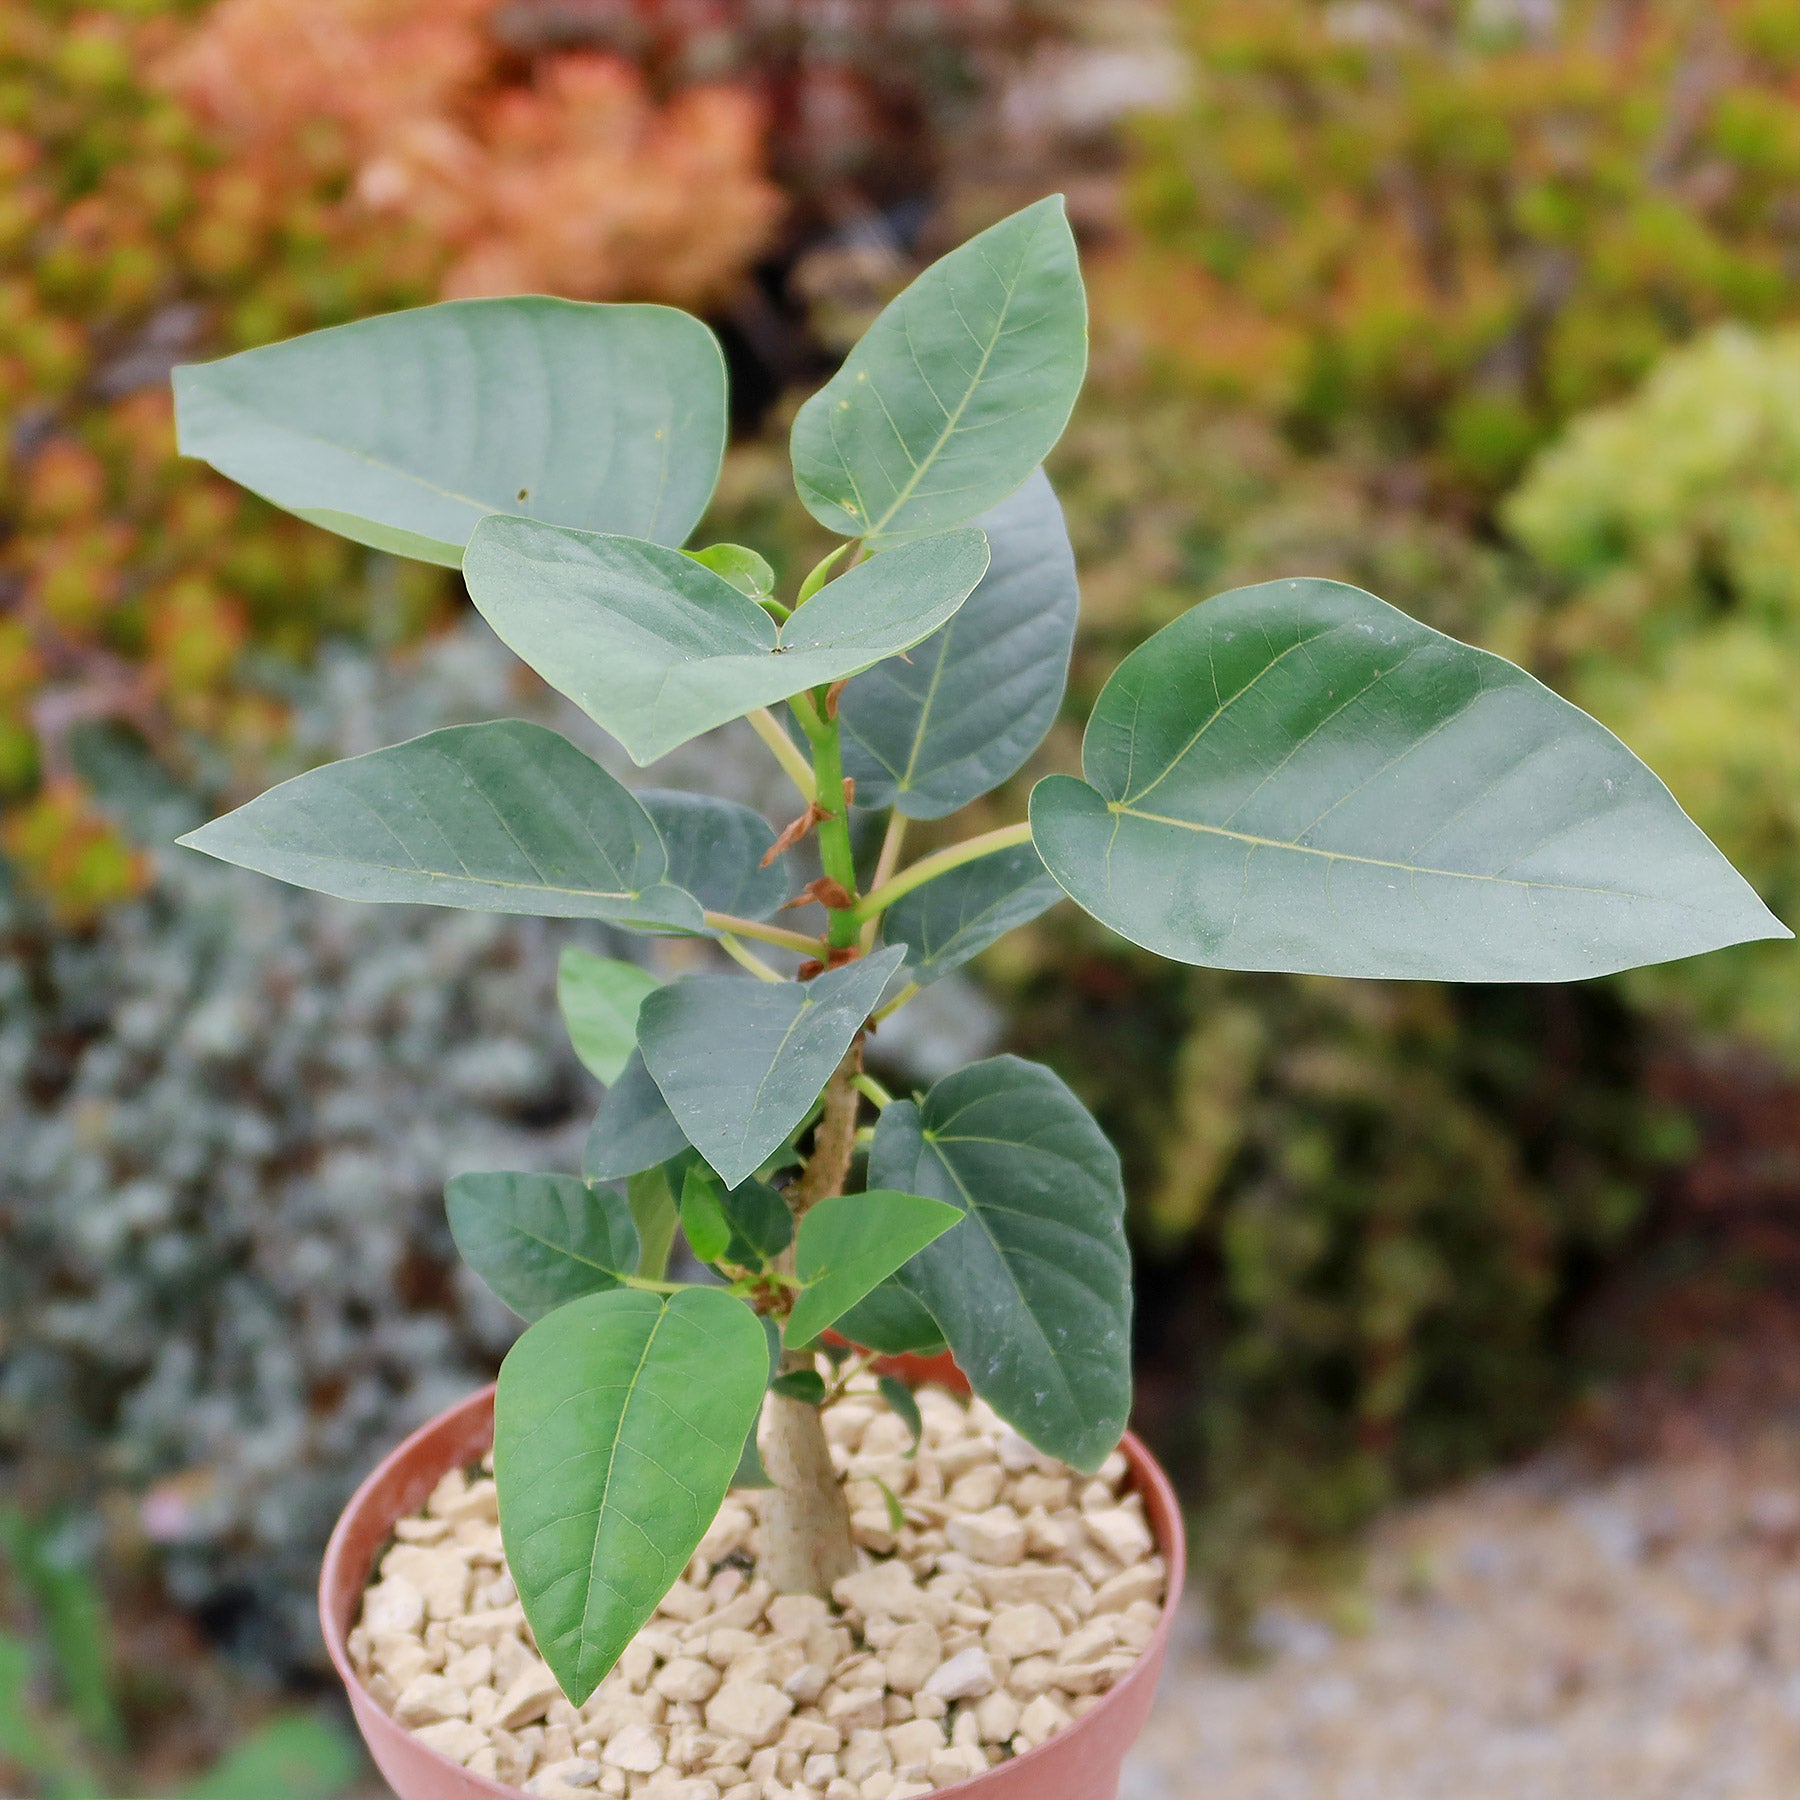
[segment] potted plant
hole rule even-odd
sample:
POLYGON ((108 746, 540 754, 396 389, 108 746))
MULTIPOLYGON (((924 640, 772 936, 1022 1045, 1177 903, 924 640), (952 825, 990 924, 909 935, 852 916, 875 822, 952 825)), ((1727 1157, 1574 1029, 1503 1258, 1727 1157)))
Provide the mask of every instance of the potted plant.
MULTIPOLYGON (((995 1742, 964 1718, 997 1650, 991 1566, 1024 1566, 1104 1514, 1132 1513, 1134 1483, 1177 1586, 1180 1526, 1148 1459, 1117 1458, 1132 1393, 1124 1200, 1116 1155, 1071 1091, 1047 1069, 1001 1055, 893 1098, 862 1067, 863 1040, 923 988, 1065 896, 1132 941, 1179 962, 1392 979, 1572 980, 1785 932, 1654 776, 1608 731, 1509 663, 1415 622, 1355 587, 1313 578, 1223 593, 1176 620, 1124 659, 1102 690, 1085 733, 1082 775, 1050 775, 1031 794, 1029 819, 906 860, 909 820, 940 820, 993 789, 1042 741, 1061 700, 1077 605, 1073 562, 1056 502, 1040 466, 1064 427, 1085 373, 1086 303, 1058 199, 1042 201, 925 270, 801 409, 791 432, 801 502, 844 542, 788 586, 754 551, 685 547, 716 482, 725 436, 725 377, 711 334, 681 312, 535 298, 454 302, 324 332, 176 373, 181 445, 282 507, 380 549, 460 567, 473 602, 501 639, 644 765, 729 720, 747 719, 796 789, 798 814, 779 834, 746 808, 698 795, 627 788, 547 729, 511 720, 438 731, 303 774, 182 840, 221 859, 350 899, 427 903, 599 920, 648 933, 707 937, 742 967, 661 983, 635 966, 572 953, 563 1007, 585 1059, 608 1082, 579 1175, 503 1173, 458 1178, 446 1198, 462 1255, 529 1324, 503 1365, 493 1403, 492 1488, 461 1473, 488 1445, 485 1396, 432 1426, 371 1480, 335 1542, 326 1631, 339 1647, 379 1543, 424 1556, 452 1528, 488 1546, 488 1612, 513 1589, 559 1695, 537 1697, 572 1740, 615 1687, 621 1706, 663 1682, 640 1760, 568 1757, 532 1779, 538 1792, 1107 1795, 1146 1706, 1174 1592, 1102 1643, 1139 1654, 1129 1678, 1054 1691, 1067 1728, 995 1742), (691 1634, 696 1583, 812 1629, 842 1628, 834 1602, 863 1640, 820 1667, 830 1706, 882 1661, 881 1708, 860 1729, 878 1736, 920 1723, 975 1759, 849 1768, 849 1754, 763 1739, 716 1698, 742 1683, 737 1638, 705 1667, 671 1638, 643 1647, 676 1595, 691 1634), (821 1403, 854 1397, 859 1430, 870 1433, 867 1357, 948 1351, 977 1398, 970 1425, 883 1388, 940 1479, 970 1432, 1000 1444, 1001 1477, 1061 1503, 1035 1524, 1030 1557, 955 1517, 955 1485, 908 1504, 821 1403), (894 1634, 912 1626, 974 1634, 974 1687, 928 1705, 930 1683, 907 1690, 894 1634), (930 1617, 889 1617, 856 1584, 935 1532, 930 1617), (759 1547, 752 1572, 708 1538, 733 1487, 761 1478, 759 1547), (786 860, 812 838, 822 872, 796 895, 786 860), (711 1278, 668 1278, 677 1229, 711 1278), (841 1464, 861 1489, 860 1549, 841 1464)), ((508 1771, 468 1734, 408 1739, 345 1671, 391 1779, 408 1793, 501 1791, 508 1771)), ((778 1713, 818 1701, 801 1675, 760 1683, 778 1713)), ((1085 1565, 1103 1584, 1151 1539, 1085 1565)), ((464 1637, 419 1652, 429 1684, 464 1637)))

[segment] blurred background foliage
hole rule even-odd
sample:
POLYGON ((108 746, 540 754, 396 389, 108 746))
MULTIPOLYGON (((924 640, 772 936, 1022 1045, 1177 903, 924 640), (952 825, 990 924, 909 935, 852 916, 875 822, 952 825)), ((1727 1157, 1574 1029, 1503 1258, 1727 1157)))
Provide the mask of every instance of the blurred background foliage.
MULTIPOLYGON (((265 1679, 310 1679, 309 1575, 335 1506, 379 1449, 492 1367, 512 1327, 456 1274, 441 1220, 441 1181, 469 1163, 568 1164, 596 1092, 563 1045, 551 1000, 560 927, 327 903, 166 852, 180 824, 299 765, 456 720, 525 709, 569 723, 458 606, 454 583, 307 530, 172 456, 168 366, 435 295, 526 288, 699 307, 728 346, 739 426, 707 535, 753 543, 791 570, 817 552, 785 481, 784 428, 799 397, 922 261, 1018 202, 1064 187, 1086 247, 1094 302, 1094 376, 1053 468, 1084 575, 1084 614, 1064 723, 976 824, 1015 818, 1032 777, 1078 764, 1080 720, 1124 651, 1221 588, 1301 570, 1356 581, 1434 625, 1515 656, 1621 732, 1791 923, 1800 882, 1800 290, 1800 14, 1774 0, 943 0, 602 0, 0 1, 0 412, 7 426, 0 484, 0 1469, 33 1518, 67 1520, 127 1631, 177 1629, 265 1679)), ((1759 1220, 1731 1280, 1776 1264, 1799 1191, 1800 962, 1777 944, 1571 990, 1442 989, 1172 970, 1062 908, 994 950, 877 1041, 897 1080, 1004 1043, 1057 1065, 1124 1150, 1141 1275, 1140 1418, 1182 1474, 1220 1622, 1244 1630, 1272 1585, 1322 1567, 1383 1502, 1536 1443, 1659 1312, 1610 1301, 1691 1213, 1759 1220)), ((739 783, 753 762, 727 753, 680 773, 739 783)), ((214 1737, 191 1722, 175 1765, 198 1770, 214 1737)), ((67 1709, 72 1691, 39 1668, 33 1705, 67 1709)))

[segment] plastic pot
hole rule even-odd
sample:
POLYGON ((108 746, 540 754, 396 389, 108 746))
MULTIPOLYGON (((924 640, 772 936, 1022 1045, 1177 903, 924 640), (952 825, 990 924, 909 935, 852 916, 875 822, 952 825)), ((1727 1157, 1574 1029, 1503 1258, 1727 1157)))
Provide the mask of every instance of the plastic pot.
MULTIPOLYGON (((320 1577, 320 1619, 329 1656, 348 1693, 357 1723, 378 1768, 400 1800, 519 1800, 522 1791, 469 1771, 421 1743, 385 1713, 362 1686, 349 1661, 346 1640, 376 1557, 398 1520, 418 1510, 445 1472, 477 1461, 491 1446, 494 1388, 489 1385, 412 1434, 379 1465, 354 1494, 329 1540, 320 1577)), ((977 1777, 935 1791, 958 1800, 1115 1800, 1125 1756, 1147 1719, 1165 1656, 1185 1575, 1185 1541, 1179 1506, 1165 1475, 1137 1437, 1128 1434, 1121 1444, 1168 1570, 1168 1594, 1156 1631, 1133 1669, 1106 1694, 1102 1704, 1040 1746, 977 1777)), ((954 1367, 897 1359, 902 1375, 962 1387, 954 1367)))

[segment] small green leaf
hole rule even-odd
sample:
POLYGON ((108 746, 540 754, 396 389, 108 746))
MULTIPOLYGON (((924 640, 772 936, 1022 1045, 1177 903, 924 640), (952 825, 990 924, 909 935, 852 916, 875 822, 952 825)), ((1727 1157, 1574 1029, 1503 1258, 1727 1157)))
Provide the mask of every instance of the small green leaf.
POLYGON ((1130 1410, 1131 1291, 1118 1157, 1087 1110, 1050 1070, 1006 1055, 971 1065, 934 1084, 921 1104, 897 1100, 881 1114, 870 1155, 870 1182, 943 1199, 968 1215, 905 1266, 899 1278, 930 1309, 976 1394, 1039 1448, 1091 1474, 1117 1444, 1130 1410))
POLYGON ((1054 723, 1066 681, 1079 606, 1075 565, 1060 507, 1041 469, 1017 491, 976 521, 988 537, 991 561, 981 581, 956 616, 904 656, 889 659, 853 678, 839 699, 844 769, 857 782, 857 804, 925 819, 943 817, 997 786, 1017 771, 1054 723))
MULTIPOLYGON (((678 1204, 671 1180, 671 1170, 681 1166, 680 1156, 670 1161, 631 1175, 626 1180, 626 1201, 642 1245, 637 1275, 652 1280, 665 1279, 678 1221, 678 1204)), ((688 1151, 684 1154, 691 1159, 695 1153, 688 1151)))
POLYGON ((836 1330, 858 1346, 887 1355, 915 1354, 936 1355, 947 1349, 944 1334, 919 1296, 904 1284, 903 1273, 883 1281, 837 1321, 836 1330))
POLYGON ((889 942, 904 944, 908 952, 906 976, 923 987, 969 961, 1008 932, 1040 915, 1064 897, 1062 888, 1047 872, 1032 844, 1008 847, 952 869, 898 899, 884 915, 883 932, 889 942))
POLYGON ((725 1260, 732 1238, 731 1227, 724 1214, 719 1183, 702 1164, 694 1163, 686 1172, 680 1198, 681 1227, 695 1256, 702 1263, 715 1264, 725 1260))
POLYGON ((809 1343, 928 1244, 959 1223, 963 1214, 957 1207, 909 1193, 873 1190, 859 1195, 842 1195, 820 1200, 802 1218, 795 1243, 795 1271, 802 1285, 787 1326, 786 1341, 791 1347, 809 1343))
POLYGON ((556 1174, 494 1173, 458 1175, 446 1187, 446 1210, 452 1237, 462 1258, 504 1303, 529 1321, 580 1295, 613 1288, 639 1268, 640 1238, 625 1199, 610 1188, 595 1188, 574 1177, 556 1174))
POLYGON ((725 441, 725 370, 717 342, 702 322, 671 308, 521 297, 458 301, 366 319, 173 372, 180 447, 281 507, 366 545, 455 567, 476 523, 497 511, 678 545, 698 521, 715 486, 725 441))
POLYGON ((523 721, 502 721, 449 728, 296 776, 178 840, 184 846, 303 887, 353 900, 416 903, 541 916, 602 919, 629 925, 702 928, 698 903, 666 881, 666 856, 655 826, 627 789, 555 732, 523 721))
POLYGON ((827 1391, 822 1377, 815 1370, 805 1369, 782 1374, 770 1382, 770 1391, 785 1398, 816 1406, 823 1405, 827 1391))
POLYGON ((702 908, 748 919, 766 919, 790 898, 791 881, 780 859, 765 868, 761 860, 775 845, 776 834, 760 814, 738 802, 670 790, 637 789, 633 792, 655 825, 666 850, 669 882, 694 896, 702 908))
POLYGON ((759 601, 773 595, 776 575, 768 562, 756 551, 738 544, 720 543, 697 550, 687 550, 685 554, 720 576, 745 596, 759 601))
POLYGON ((876 1483, 882 1495, 890 1528, 897 1533, 904 1529, 906 1521, 903 1508, 898 1498, 887 1484, 876 1477, 876 1483))
POLYGON ((684 1178, 682 1208, 685 1228, 690 1196, 703 1187, 708 1197, 696 1200, 708 1244, 718 1242, 711 1225, 715 1214, 727 1237, 719 1249, 708 1254, 689 1232, 690 1243, 702 1261, 727 1262, 738 1267, 760 1272, 793 1243, 793 1216, 779 1192, 753 1178, 728 1191, 715 1173, 696 1155, 684 1178))
POLYGON ((1083 908, 1128 939, 1175 960, 1217 967, 1404 979, 1523 982, 1579 979, 1788 933, 1639 760, 1603 727, 1504 659, 1448 639, 1353 586, 1312 579, 1273 582, 1220 595, 1176 620, 1127 657, 1106 684, 1086 728, 1083 780, 1054 775, 1037 784, 1030 803, 1034 839, 1048 869, 1083 908))
POLYGON ((730 1187, 750 1177, 805 1116, 877 1002, 905 952, 891 947, 824 973, 807 983, 768 984, 746 977, 700 974, 675 982, 646 998, 638 1021, 641 1053, 680 1129, 730 1187))
POLYGON ((638 1174, 670 1160, 688 1147, 688 1141, 646 1067, 641 1051, 634 1050, 619 1078, 603 1098, 584 1144, 582 1175, 590 1181, 612 1181, 638 1174))
POLYGON ((666 1297, 623 1288, 574 1300, 528 1328, 502 1364, 495 1404, 495 1465, 506 1559, 538 1648, 572 1703, 584 1702, 678 1577, 718 1511, 760 1412, 768 1366, 763 1328, 748 1306, 718 1288, 690 1287, 666 1297))
POLYGON ((332 1800, 357 1781, 365 1765, 353 1740, 339 1726, 309 1714, 291 1714, 266 1720, 229 1749, 217 1766, 178 1793, 178 1800, 332 1800))
POLYGON ((882 312, 830 382, 800 408, 790 437, 796 489, 812 515, 835 532, 879 547, 967 523, 1019 487, 1061 436, 1087 367, 1087 320, 1077 252, 1060 196, 1052 196, 1007 218, 932 264, 882 312))
POLYGON ((730 1485, 733 1490, 746 1489, 768 1489, 774 1485, 760 1457, 756 1431, 752 1429, 746 1437, 738 1468, 734 1474, 730 1485))
POLYGON ((558 1003, 576 1055, 603 1085, 616 1082, 635 1046, 637 1016, 643 997, 661 984, 655 976, 636 964, 598 956, 574 946, 566 946, 559 957, 557 992, 558 1003))
POLYGON ((472 600, 505 644, 619 741, 637 764, 648 764, 707 730, 813 686, 845 678, 919 642, 953 616, 988 566, 987 542, 978 530, 952 531, 863 564, 830 583, 778 627, 766 611, 719 576, 678 552, 633 538, 568 531, 516 518, 492 518, 476 529, 464 560, 464 575, 472 600))
POLYGON ((923 1421, 917 1401, 911 1389, 896 1376, 883 1375, 878 1378, 878 1388, 889 1407, 908 1427, 912 1438, 912 1447, 908 1455, 916 1455, 922 1439, 923 1421))

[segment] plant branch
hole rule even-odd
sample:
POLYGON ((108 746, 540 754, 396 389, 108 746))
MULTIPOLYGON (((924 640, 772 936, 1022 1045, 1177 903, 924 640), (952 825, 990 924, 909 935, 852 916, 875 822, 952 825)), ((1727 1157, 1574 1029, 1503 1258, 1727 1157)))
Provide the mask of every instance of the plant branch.
POLYGON ((804 755, 768 707, 753 709, 746 717, 747 721, 769 749, 777 762, 793 782, 803 798, 809 802, 814 799, 816 791, 812 769, 804 755))
POLYGON ((894 1096, 871 1075, 864 1072, 855 1075, 854 1086, 881 1111, 892 1103, 894 1096))
POLYGON ((909 982, 894 998, 873 1015, 873 1023, 877 1025, 894 1015, 913 999, 921 991, 918 982, 909 982))
POLYGON ((901 897, 952 869, 1003 849, 1031 842, 1030 822, 1023 822, 984 833, 924 857, 893 878, 876 886, 853 908, 853 915, 860 924, 874 918, 901 897))
POLYGON ((827 937, 832 948, 848 948, 856 944, 861 922, 853 904, 858 882, 850 837, 838 722, 819 710, 816 730, 803 712, 800 717, 811 738, 817 795, 814 804, 819 814, 817 828, 821 863, 825 876, 838 884, 853 903, 848 907, 828 908, 827 937))
POLYGON ((720 912, 706 911, 703 916, 705 924, 718 931, 779 946, 810 956, 815 956, 826 947, 821 939, 781 927, 720 912))
POLYGON ((762 981, 770 983, 781 983, 785 978, 758 957, 730 933, 726 931, 718 940, 721 948, 736 962, 762 981))

